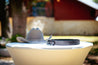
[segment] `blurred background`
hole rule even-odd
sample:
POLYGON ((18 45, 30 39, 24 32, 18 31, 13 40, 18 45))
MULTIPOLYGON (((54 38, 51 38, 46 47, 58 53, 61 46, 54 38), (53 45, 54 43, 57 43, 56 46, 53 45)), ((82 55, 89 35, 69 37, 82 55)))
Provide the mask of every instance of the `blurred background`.
MULTIPOLYGON (((53 39, 79 39, 82 41, 93 42, 94 44, 94 45, 91 51, 86 59, 84 63, 84 65, 97 65, 98 63, 98 0, 0 0, 0 48, 6 48, 5 45, 6 43, 11 42, 17 42, 16 37, 19 36, 26 37, 27 33, 33 28, 38 28, 43 32, 45 39, 47 39, 49 35, 53 35, 53 39)), ((0 54, 1 62, 0 60, 1 65, 6 64, 6 63, 1 60, 3 60, 7 61, 13 60, 10 58, 12 57, 4 57, 1 55, 0 54)), ((14 63, 11 61, 11 65, 12 64, 14 63)), ((10 64, 10 61, 9 63, 6 65, 10 64)))

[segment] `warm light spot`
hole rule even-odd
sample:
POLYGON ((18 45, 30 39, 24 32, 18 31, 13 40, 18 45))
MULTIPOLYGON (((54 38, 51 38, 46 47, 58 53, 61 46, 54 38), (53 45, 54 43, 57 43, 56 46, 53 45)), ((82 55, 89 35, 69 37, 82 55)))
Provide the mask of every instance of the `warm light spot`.
POLYGON ((57 0, 57 2, 60 2, 60 0, 57 0))

